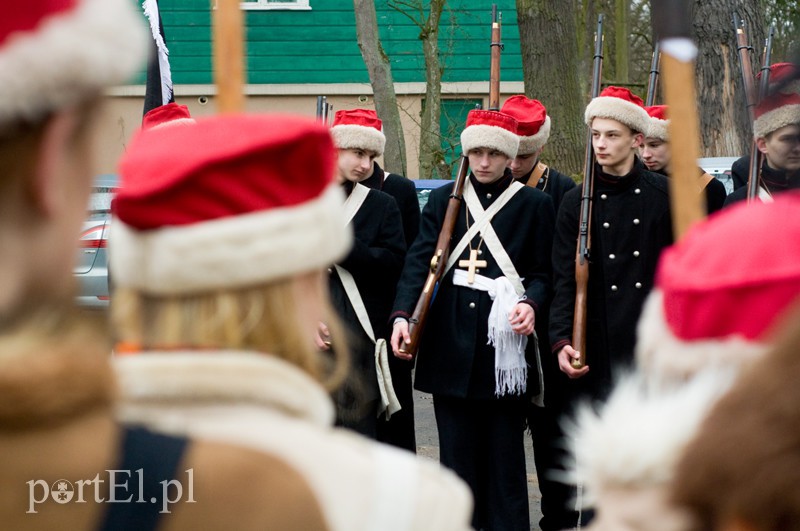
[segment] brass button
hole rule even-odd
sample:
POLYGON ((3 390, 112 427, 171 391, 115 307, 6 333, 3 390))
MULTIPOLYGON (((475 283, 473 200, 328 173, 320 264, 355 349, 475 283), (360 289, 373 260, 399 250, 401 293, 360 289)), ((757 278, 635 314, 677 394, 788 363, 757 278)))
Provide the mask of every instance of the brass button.
POLYGON ((472 309, 476 308, 474 307, 476 306, 474 302, 470 302, 469 304, 469 308, 472 309))
POLYGON ((614 260, 615 258, 615 254, 611 253, 613 254, 609 254, 609 259, 614 260))
POLYGON ((634 251, 633 254, 634 257, 638 257, 640 256, 640 252, 638 251, 634 251))
POLYGON ((601 194, 600 197, 602 200, 606 200, 607 198, 607 194, 601 194))
POLYGON ((640 220, 637 218, 633 220, 633 224, 636 225, 640 224, 640 220))
POLYGON ((616 285, 612 285, 611 288, 611 290, 615 292, 618 291, 618 287, 616 285))
POLYGON ((610 226, 611 225, 607 222, 603 223, 603 228, 604 228, 608 229, 610 226))
POLYGON ((642 284, 640 282, 636 282, 635 285, 635 286, 637 289, 641 289, 642 288, 642 284))
POLYGON ((638 188, 637 187, 634 191, 634 193, 638 195, 639 193, 640 195, 641 190, 638 188))

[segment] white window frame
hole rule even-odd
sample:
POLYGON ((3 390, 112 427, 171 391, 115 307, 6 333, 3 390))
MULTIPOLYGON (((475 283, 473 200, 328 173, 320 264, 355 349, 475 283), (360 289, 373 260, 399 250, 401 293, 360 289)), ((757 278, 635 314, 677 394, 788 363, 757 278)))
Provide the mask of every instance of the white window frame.
POLYGON ((240 6, 242 10, 311 10, 310 0, 283 0, 279 2, 269 2, 266 0, 254 0, 256 1, 245 2, 241 2, 240 6))

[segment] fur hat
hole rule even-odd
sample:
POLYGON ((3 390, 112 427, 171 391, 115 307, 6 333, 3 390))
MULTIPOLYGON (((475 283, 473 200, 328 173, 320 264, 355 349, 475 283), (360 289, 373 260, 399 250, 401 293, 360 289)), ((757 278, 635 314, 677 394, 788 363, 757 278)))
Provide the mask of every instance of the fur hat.
POLYGON ((758 358, 766 349, 771 339, 772 328, 793 302, 800 300, 800 247, 788 243, 800 241, 800 192, 787 192, 776 197, 774 202, 741 205, 719 213, 707 221, 692 228, 684 239, 662 253, 656 277, 656 286, 649 296, 638 325, 636 355, 638 365, 656 384, 685 378, 708 366, 739 365, 758 358))
POLYGON ((800 124, 800 94, 796 93, 779 93, 771 94, 757 105, 755 111, 755 119, 753 123, 753 130, 754 138, 763 138, 780 128, 794 124, 800 124))
POLYGON ((641 99, 626 88, 610 86, 602 90, 599 96, 593 99, 587 106, 585 112, 585 124, 590 125, 595 117, 611 119, 621 122, 637 132, 647 134, 649 127, 649 117, 641 99))
POLYGON ((551 127, 551 121, 543 104, 537 100, 528 98, 523 95, 514 95, 507 99, 501 109, 502 112, 515 118, 518 123, 518 134, 521 139, 517 155, 534 154, 543 148, 549 138, 551 127))
POLYGON ((668 130, 669 120, 667 116, 667 105, 656 105, 654 106, 644 107, 650 118, 649 123, 649 127, 645 134, 646 137, 659 139, 663 141, 669 141, 669 135, 668 130))
MULTIPOLYGON (((770 66, 769 83, 772 86, 783 84, 786 79, 795 78, 781 87, 781 92, 786 94, 795 93, 800 93, 800 80, 797 79, 798 75, 797 69, 797 65, 790 63, 777 63, 770 66)), ((757 81, 761 79, 762 72, 759 71, 756 76, 757 81)))
POLYGON ((154 128, 137 133, 120 162, 121 187, 112 205, 113 216, 109 240, 111 269, 115 284, 158 295, 188 294, 258 284, 322 268, 341 259, 350 248, 353 236, 345 228, 342 189, 333 183, 336 154, 328 129, 311 120, 285 115, 219 115, 185 127, 154 128))
POLYGON ((0 19, 0 125, 20 120, 36 121, 53 111, 79 102, 108 85, 125 81, 142 66, 147 52, 147 35, 143 17, 137 15, 130 0, 26 0, 22 2, 6 3, 3 15, 0 19))
POLYGON ((518 123, 515 118, 501 112, 475 109, 468 112, 466 127, 461 134, 461 144, 462 152, 466 155, 471 149, 480 148, 489 148, 498 150, 513 159, 517 156, 520 140, 518 133, 518 123))
POLYGON ((366 109, 354 109, 352 110, 340 110, 335 113, 334 121, 330 130, 337 148, 344 149, 363 149, 371 151, 382 156, 385 147, 386 139, 382 131, 382 122, 375 111, 366 109))
POLYGON ((147 112, 144 116, 142 125, 142 129, 150 129, 175 125, 186 125, 196 123, 190 114, 187 106, 172 102, 167 104, 156 107, 147 112))

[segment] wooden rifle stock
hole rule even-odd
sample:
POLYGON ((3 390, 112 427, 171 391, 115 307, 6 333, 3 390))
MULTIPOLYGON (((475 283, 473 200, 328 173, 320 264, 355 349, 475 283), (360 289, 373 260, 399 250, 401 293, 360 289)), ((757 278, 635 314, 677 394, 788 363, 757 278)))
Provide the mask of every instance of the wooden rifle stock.
POLYGON ((438 237, 434 254, 430 262, 429 271, 422 291, 409 322, 409 332, 410 340, 401 345, 400 352, 412 355, 416 355, 428 312, 431 306, 435 289, 444 274, 445 269, 450 253, 450 245, 457 218, 460 211, 463 188, 469 171, 469 162, 467 156, 462 156, 458 172, 445 214, 443 225, 438 237))
MULTIPOLYGON (((580 358, 572 362, 573 368, 582 368, 586 363, 586 336, 587 302, 589 271, 589 262, 591 239, 590 229, 591 215, 591 203, 593 191, 594 156, 591 127, 588 127, 584 163, 584 176, 582 186, 579 231, 575 267, 576 292, 573 321, 572 340, 573 348, 579 352, 580 358)), ((598 17, 597 30, 595 36, 595 51, 593 60, 592 99, 599 97, 601 81, 603 54, 603 16, 601 13, 598 17)))
MULTIPOLYGON (((751 147, 751 152, 747 186, 747 198, 748 202, 757 198, 760 181, 761 168, 763 159, 763 155, 758 148, 754 138, 751 147)), ((774 26, 770 25, 769 31, 764 50, 761 72, 760 86, 757 98, 757 105, 769 93, 769 84, 772 41, 774 36, 774 26)))
MULTIPOLYGON (((453 191, 449 199, 442 227, 439 234, 434 254, 430 262, 429 271, 422 291, 409 321, 409 341, 402 343, 399 350, 403 353, 415 356, 418 350, 420 340, 432 302, 435 289, 443 276, 450 253, 450 245, 456 222, 461 206, 463 189, 469 172, 469 162, 467 154, 463 153, 461 158, 457 176, 454 183, 453 191)), ((500 27, 496 4, 493 4, 492 13, 491 56, 489 102, 490 110, 499 110, 500 57, 503 46, 500 40, 500 27)))
POLYGON ((660 44, 657 42, 654 49, 651 61, 650 71, 648 81, 648 86, 646 96, 645 105, 649 107, 655 104, 658 83, 660 56, 660 44))

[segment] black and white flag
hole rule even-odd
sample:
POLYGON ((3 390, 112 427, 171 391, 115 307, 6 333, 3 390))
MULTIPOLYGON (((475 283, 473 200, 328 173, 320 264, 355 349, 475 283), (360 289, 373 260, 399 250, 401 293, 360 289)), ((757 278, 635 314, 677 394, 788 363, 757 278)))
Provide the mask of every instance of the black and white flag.
POLYGON ((173 87, 169 59, 169 52, 165 43, 164 30, 157 0, 144 0, 142 4, 145 16, 148 18, 154 41, 150 60, 148 64, 143 115, 155 108, 168 103, 174 102, 173 87))

